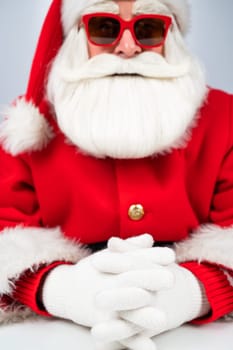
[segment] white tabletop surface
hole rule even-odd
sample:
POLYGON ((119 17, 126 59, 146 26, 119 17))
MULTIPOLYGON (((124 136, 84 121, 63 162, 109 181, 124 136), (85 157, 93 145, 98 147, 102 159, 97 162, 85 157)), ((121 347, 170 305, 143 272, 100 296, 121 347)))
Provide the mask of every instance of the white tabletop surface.
MULTIPOLYGON (((94 342, 90 334, 88 329, 76 325, 72 323, 60 320, 50 319, 52 320, 37 319, 35 320, 28 320, 22 323, 3 325, 0 326, 0 349, 9 350, 95 350, 94 342)), ((155 340, 158 350, 233 350, 233 323, 216 322, 205 326, 195 326, 187 325, 166 333, 157 336, 155 340)))

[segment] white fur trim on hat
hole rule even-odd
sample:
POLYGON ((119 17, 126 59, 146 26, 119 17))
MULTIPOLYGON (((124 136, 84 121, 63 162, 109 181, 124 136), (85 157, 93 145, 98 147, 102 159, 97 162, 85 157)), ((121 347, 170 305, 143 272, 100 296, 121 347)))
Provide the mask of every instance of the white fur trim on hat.
MULTIPOLYGON (((98 3, 103 2, 102 0, 63 0, 62 9, 61 11, 62 15, 62 21, 65 35, 67 34, 80 17, 80 16, 85 9, 98 3)), ((165 5, 169 10, 176 20, 180 29, 183 34, 185 34, 188 28, 189 18, 189 6, 187 0, 155 0, 165 5)), ((144 0, 145 3, 149 0, 144 0)))
POLYGON ((75 263, 90 253, 88 249, 79 243, 66 239, 59 228, 50 229, 42 228, 37 228, 17 226, 18 227, 4 229, 0 234, 0 264, 1 268, 0 283, 0 295, 9 294, 11 293, 13 284, 25 270, 31 269, 32 271, 36 271, 41 264, 49 264, 55 261, 65 261, 75 263))
POLYGON ((99 0, 63 0, 62 3, 62 11, 61 9, 62 17, 62 22, 64 30, 64 33, 67 34, 74 25, 77 22, 85 8, 86 8, 95 4, 99 2, 99 0))
POLYGON ((206 225, 201 227, 189 238, 180 243, 175 244, 177 257, 178 262, 184 262, 194 260, 201 262, 208 262, 226 267, 228 269, 233 270, 233 227, 225 228, 220 227, 216 225, 206 225))
POLYGON ((190 9, 187 0, 162 0, 161 2, 165 4, 169 9, 175 18, 180 30, 183 34, 187 33, 189 27, 190 17, 190 9))
POLYGON ((32 102, 28 102, 23 98, 21 98, 16 101, 14 105, 10 106, 5 113, 4 119, 0 126, 0 142, 5 150, 7 152, 13 155, 17 155, 21 153, 26 152, 40 150, 47 146, 49 142, 53 137, 52 128, 36 106, 32 102))

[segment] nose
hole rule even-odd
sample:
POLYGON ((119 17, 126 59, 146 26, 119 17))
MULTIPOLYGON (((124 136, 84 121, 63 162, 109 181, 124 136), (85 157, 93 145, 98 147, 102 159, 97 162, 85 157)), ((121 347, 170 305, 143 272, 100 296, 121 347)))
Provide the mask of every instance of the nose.
POLYGON ((131 30, 125 29, 120 40, 115 48, 114 53, 115 54, 125 58, 131 58, 138 54, 142 52, 142 50, 140 46, 138 46, 133 37, 130 31, 131 30))

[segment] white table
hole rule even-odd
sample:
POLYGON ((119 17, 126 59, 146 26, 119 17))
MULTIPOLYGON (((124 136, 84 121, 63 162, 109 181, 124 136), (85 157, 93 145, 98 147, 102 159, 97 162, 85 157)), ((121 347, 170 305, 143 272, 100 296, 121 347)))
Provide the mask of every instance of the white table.
MULTIPOLYGON (((0 349, 5 350, 91 350, 95 350, 94 342, 90 334, 88 329, 81 327, 69 322, 58 320, 37 319, 35 320, 28 320, 22 323, 5 325, 0 325, 0 349)), ((233 323, 216 322, 215 323, 199 327, 187 325, 184 326, 156 337, 155 341, 159 350, 233 350, 233 323)))

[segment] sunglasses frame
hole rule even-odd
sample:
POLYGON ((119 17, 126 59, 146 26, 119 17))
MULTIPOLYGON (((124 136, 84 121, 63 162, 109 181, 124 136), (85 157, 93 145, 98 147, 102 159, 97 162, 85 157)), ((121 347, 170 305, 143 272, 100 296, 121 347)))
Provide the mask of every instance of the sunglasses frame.
POLYGON ((82 16, 82 22, 84 25, 87 35, 88 39, 93 45, 103 47, 108 47, 115 46, 120 40, 123 34, 126 29, 130 30, 130 32, 137 45, 144 49, 149 49, 161 46, 163 45, 165 41, 170 27, 172 23, 172 18, 168 16, 156 14, 146 14, 138 15, 134 17, 130 20, 126 20, 122 19, 119 15, 110 13, 103 12, 103 13, 100 12, 96 13, 87 14, 82 16), (91 38, 89 33, 88 26, 89 20, 94 17, 107 17, 112 18, 119 21, 120 25, 120 31, 116 39, 112 43, 108 44, 99 44, 94 42, 91 38), (136 37, 134 30, 134 25, 139 19, 150 18, 159 19, 165 22, 165 33, 162 41, 155 45, 145 45, 141 44, 139 40, 136 37))

